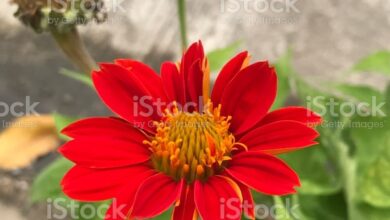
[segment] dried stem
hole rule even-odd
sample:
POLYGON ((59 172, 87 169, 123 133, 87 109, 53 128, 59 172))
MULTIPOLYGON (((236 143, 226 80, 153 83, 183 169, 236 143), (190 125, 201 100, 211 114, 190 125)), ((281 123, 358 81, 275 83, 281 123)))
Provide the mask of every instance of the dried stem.
POLYGON ((96 63, 87 50, 78 32, 76 26, 70 30, 65 32, 59 32, 55 30, 52 30, 51 33, 53 37, 56 41, 58 45, 64 53, 76 67, 80 69, 83 73, 88 75, 92 73, 90 72, 97 67, 96 63))

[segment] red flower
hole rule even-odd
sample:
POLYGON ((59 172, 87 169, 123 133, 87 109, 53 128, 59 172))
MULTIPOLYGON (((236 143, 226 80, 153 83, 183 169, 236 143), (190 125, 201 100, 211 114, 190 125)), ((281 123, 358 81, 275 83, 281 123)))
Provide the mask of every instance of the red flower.
MULTIPOLYGON (((106 214, 106 220, 121 219, 141 219, 154 217, 174 206, 172 220, 189 220, 199 215, 203 220, 230 219, 241 219, 241 203, 253 204, 250 189, 271 195, 284 195, 294 193, 296 187, 300 185, 299 179, 295 172, 274 155, 300 149, 317 144, 314 140, 319 135, 310 125, 319 123, 321 118, 309 110, 299 107, 288 107, 268 113, 275 98, 277 89, 277 79, 274 68, 270 67, 268 62, 259 62, 249 65, 249 56, 247 52, 240 53, 226 64, 221 71, 209 98, 209 72, 207 60, 200 42, 192 45, 185 53, 180 63, 176 64, 169 62, 162 64, 161 77, 145 64, 131 60, 116 60, 114 64, 100 64, 100 71, 93 72, 93 81, 101 98, 113 112, 118 114, 121 118, 90 118, 79 121, 64 129, 63 133, 73 138, 60 149, 61 154, 77 164, 65 175, 62 183, 63 191, 71 198, 83 201, 95 201, 111 199, 115 201, 106 214), (122 216, 115 211, 115 207, 121 207, 122 216), (225 207, 229 202, 235 209, 225 207)), ((246 214, 253 218, 254 208, 246 209, 246 214)))

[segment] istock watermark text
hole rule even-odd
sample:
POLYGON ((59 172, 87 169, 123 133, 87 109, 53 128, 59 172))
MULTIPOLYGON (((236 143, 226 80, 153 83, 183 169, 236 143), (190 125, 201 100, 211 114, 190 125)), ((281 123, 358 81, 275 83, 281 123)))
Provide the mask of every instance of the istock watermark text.
POLYGON ((32 102, 30 96, 26 96, 25 100, 23 102, 19 101, 11 103, 7 103, 2 101, 0 101, 0 117, 4 117, 8 116, 19 117, 29 115, 39 115, 37 111, 36 112, 36 107, 41 103, 39 102, 32 102))
MULTIPOLYGON (((118 204, 116 200, 114 199, 111 204, 105 203, 81 203, 64 198, 47 199, 47 219, 66 219, 70 218, 75 220, 80 219, 86 220, 100 218, 98 219, 103 219, 106 217, 110 217, 110 219, 125 219, 128 215, 128 211, 125 204, 118 204), (110 208, 109 212, 105 211, 110 208)), ((293 203, 291 199, 289 198, 284 199, 282 204, 267 205, 263 204, 253 204, 245 200, 242 202, 237 198, 221 198, 220 200, 219 207, 213 207, 219 209, 220 219, 241 219, 242 212, 244 215, 244 219, 252 219, 244 214, 253 209, 256 219, 267 219, 271 218, 276 219, 280 219, 289 218, 300 219, 299 210, 300 205, 293 203)))
POLYGON ((264 13, 270 11, 276 13, 300 13, 300 11, 296 5, 299 0, 220 0, 220 13, 233 13, 241 11, 248 13, 254 12, 259 13, 264 13))
POLYGON ((324 116, 325 115, 329 115, 333 117, 340 117, 338 116, 349 117, 356 116, 367 117, 372 116, 385 117, 386 115, 384 108, 387 102, 382 102, 378 100, 376 96, 372 96, 370 102, 361 102, 343 101, 339 101, 338 99, 321 96, 311 97, 313 96, 306 96, 307 109, 315 109, 317 114, 324 116))

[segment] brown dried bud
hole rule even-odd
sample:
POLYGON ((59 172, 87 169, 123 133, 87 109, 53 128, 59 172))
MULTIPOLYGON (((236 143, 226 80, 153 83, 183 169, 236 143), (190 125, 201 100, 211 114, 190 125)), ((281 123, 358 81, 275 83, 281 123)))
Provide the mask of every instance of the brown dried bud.
POLYGON ((15 15, 17 17, 25 24, 32 27, 35 31, 40 32, 47 30, 55 30, 60 32, 68 30, 79 24, 85 24, 92 20, 93 20, 99 23, 105 21, 107 16, 104 8, 104 4, 103 0, 11 0, 11 3, 18 5, 18 9, 15 15))

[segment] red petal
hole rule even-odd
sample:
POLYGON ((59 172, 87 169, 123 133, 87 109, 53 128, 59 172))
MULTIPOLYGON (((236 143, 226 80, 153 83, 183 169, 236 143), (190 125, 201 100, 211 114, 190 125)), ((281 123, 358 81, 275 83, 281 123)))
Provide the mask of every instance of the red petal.
POLYGON ((278 121, 284 120, 288 120, 300 122, 309 125, 315 125, 321 123, 322 119, 319 115, 315 113, 308 109, 301 107, 289 106, 291 107, 287 107, 276 110, 267 114, 256 126, 256 127, 278 121))
MULTIPOLYGON (((187 102, 191 102, 193 101, 190 92, 190 90, 192 94, 194 89, 193 87, 198 88, 198 83, 195 85, 192 84, 199 81, 199 75, 195 74, 199 72, 198 71, 194 71, 197 72, 191 74, 193 66, 194 64, 198 62, 202 63, 205 58, 203 47, 201 41, 194 43, 187 49, 187 50, 184 54, 181 61, 180 69, 180 73, 182 78, 185 83, 185 92, 186 94, 185 99, 187 104, 187 102), (195 77, 194 80, 190 78, 195 77)), ((193 107, 188 110, 193 111, 193 107)), ((202 80, 201 82, 201 87, 202 85, 202 80)), ((202 76, 203 78, 203 73, 202 76)))
POLYGON ((180 74, 176 64, 169 62, 164 62, 161 68, 161 76, 163 81, 163 85, 167 95, 170 102, 176 101, 182 105, 186 104, 185 103, 185 88, 184 79, 180 74))
POLYGON ((126 185, 118 192, 113 201, 105 216, 105 220, 128 220, 128 217, 133 206, 137 191, 143 182, 148 178, 157 173, 152 170, 147 171, 149 172, 141 173, 138 176, 135 172, 133 177, 131 177, 131 181, 127 181, 126 185))
POLYGON ((225 170, 238 181, 241 182, 247 186, 263 193, 271 195, 285 195, 297 192, 293 189, 300 184, 299 179, 296 173, 281 160, 273 156, 258 152, 246 152, 235 155, 229 163, 229 167, 225 170))
POLYGON ((255 204, 250 189, 246 186, 240 183, 238 183, 238 185, 240 188, 243 198, 243 210, 247 218, 250 219, 254 220, 255 218, 255 204))
POLYGON ((65 157, 79 165, 91 168, 111 168, 132 165, 145 162, 150 159, 151 152, 142 142, 138 142, 130 139, 104 138, 97 137, 97 138, 76 139, 68 142, 61 147, 58 151, 65 157))
POLYGON ((224 115, 232 115, 231 126, 231 130, 237 135, 246 131, 252 127, 266 115, 272 104, 276 96, 277 80, 276 75, 274 70, 268 66, 268 62, 260 62, 253 64, 240 71, 226 87, 221 100, 222 108, 221 113, 224 115))
POLYGON ((132 73, 118 65, 112 64, 101 64, 102 71, 96 72, 93 73, 93 80, 98 93, 102 99, 112 111, 116 113, 137 127, 153 132, 153 127, 151 126, 151 122, 160 118, 159 113, 161 113, 152 107, 154 107, 153 102, 162 97, 155 97, 150 93, 142 82, 132 73), (143 100, 145 104, 141 103, 143 100))
POLYGON ((144 181, 141 186, 137 192, 133 208, 131 212, 131 219, 134 218, 151 218, 156 216, 162 213, 168 209, 175 201, 179 200, 184 181, 176 182, 170 177, 169 177, 164 174, 160 173, 153 176, 144 181))
POLYGON ((218 75, 214 85, 211 97, 212 102, 217 106, 220 102, 223 92, 226 87, 241 69, 245 60, 246 60, 248 56, 248 52, 244 51, 233 58, 226 64, 224 66, 218 75))
POLYGON ((222 176, 212 176, 204 183, 198 180, 195 183, 195 203, 197 208, 200 215, 203 220, 237 220, 241 219, 241 211, 242 196, 240 190, 238 186, 233 180, 228 177, 222 176))
POLYGON ((121 119, 117 118, 87 118, 75 122, 69 125, 60 132, 72 138, 92 138, 101 136, 110 137, 115 137, 119 138, 132 140, 141 143, 146 139, 145 135, 137 129, 127 122, 121 119))
POLYGON ((199 60, 194 63, 193 64, 190 69, 189 72, 187 83, 187 90, 190 99, 186 101, 188 101, 197 106, 191 106, 193 109, 190 110, 199 110, 199 107, 201 103, 199 103, 200 98, 203 97, 203 76, 204 76, 201 64, 201 60, 199 60))
POLYGON ((201 41, 194 43, 187 49, 182 58, 181 63, 180 73, 183 74, 184 79, 188 79, 188 77, 189 71, 191 67, 196 61, 201 60, 201 62, 204 58, 204 50, 201 41))
POLYGON ((250 151, 260 151, 273 154, 287 152, 299 149, 301 149, 318 143, 313 140, 319 136, 318 132, 311 128, 300 122, 294 121, 278 121, 273 123, 267 124, 250 131, 241 138, 239 142, 243 143, 248 146, 250 151))
POLYGON ((175 207, 173 213, 172 220, 193 220, 196 215, 196 210, 194 198, 194 189, 193 185, 184 185, 183 188, 180 199, 180 201, 179 205, 175 207))
POLYGON ((133 73, 143 84, 153 97, 158 97, 162 98, 162 101, 166 101, 166 96, 165 92, 163 88, 161 77, 152 69, 148 66, 140 62, 134 60, 126 59, 116 59, 115 63, 125 68, 129 71, 133 73))
POLYGON ((148 174, 150 175, 151 169, 144 165, 139 165, 121 168, 109 169, 90 169, 76 165, 65 175, 61 183, 64 193, 73 199, 83 201, 98 201, 110 199, 116 196, 119 191, 132 179, 136 179, 148 174))

